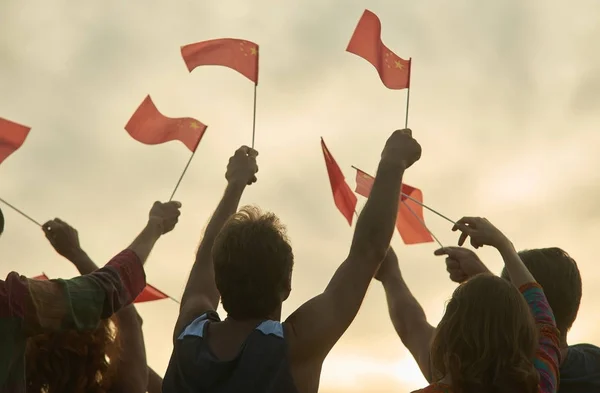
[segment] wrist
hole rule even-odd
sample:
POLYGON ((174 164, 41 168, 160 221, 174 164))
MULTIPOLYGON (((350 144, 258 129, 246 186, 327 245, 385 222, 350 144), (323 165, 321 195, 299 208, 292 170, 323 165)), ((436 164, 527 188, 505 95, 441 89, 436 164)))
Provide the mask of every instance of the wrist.
POLYGON ((228 180, 226 191, 230 191, 239 192, 239 193, 243 192, 247 185, 247 182, 241 180, 235 179, 230 179, 232 180, 228 180))
POLYGON ((83 258, 81 257, 87 257, 87 255, 84 250, 79 247, 75 247, 63 253, 63 256, 72 262, 76 264, 78 262, 83 258))
POLYGON ((145 228, 144 227, 144 232, 149 234, 157 238, 158 238, 162 235, 164 230, 163 225, 163 220, 159 218, 155 218, 151 217, 148 221, 145 228))
POLYGON ((507 238, 503 238, 496 246, 497 251, 498 250, 501 255, 512 254, 516 252, 516 248, 515 250, 513 243, 507 238))
POLYGON ((402 173, 405 171, 406 167, 404 161, 398 162, 397 161, 388 159, 384 157, 380 161, 378 171, 384 171, 388 172, 393 171, 397 172, 402 173))

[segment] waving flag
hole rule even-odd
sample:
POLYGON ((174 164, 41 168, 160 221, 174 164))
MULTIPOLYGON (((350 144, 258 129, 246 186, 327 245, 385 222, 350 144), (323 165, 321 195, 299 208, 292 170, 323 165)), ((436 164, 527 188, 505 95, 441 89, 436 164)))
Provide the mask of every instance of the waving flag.
POLYGON ((355 212, 357 202, 357 198, 348 185, 340 168, 326 146, 324 141, 321 137, 321 143, 322 149, 333 194, 335 204, 338 209, 347 220, 350 226, 352 224, 353 216, 355 212))
POLYGON ((2 118, 0 118, 0 164, 10 155, 21 147, 27 137, 31 127, 24 126, 2 118))
POLYGON ((237 71, 252 81, 256 86, 258 83, 258 66, 259 48, 257 44, 246 40, 227 38, 209 40, 187 45, 181 48, 181 53, 187 67, 190 72, 197 67, 205 65, 214 65, 227 67, 237 71))
POLYGON ((182 142, 190 151, 195 152, 199 143, 203 136, 207 126, 198 120, 191 118, 170 118, 163 115, 159 112, 149 95, 148 95, 133 115, 125 127, 126 131, 135 139, 144 144, 153 145, 164 143, 169 141, 178 140, 182 142))
POLYGON ((167 299, 169 296, 149 284, 147 284, 143 291, 138 296, 133 303, 139 303, 153 301, 158 300, 167 299))
MULTIPOLYGON (((407 195, 416 200, 422 203, 423 199, 422 191, 406 184, 402 184, 401 193, 401 198, 396 223, 396 227, 402 239, 405 244, 414 244, 432 242, 434 241, 429 231, 425 225, 422 206, 409 199, 407 195)), ((374 182, 374 178, 358 168, 355 168, 357 172, 356 177, 356 191, 358 194, 368 198, 374 182)))
POLYGON ((404 89, 410 87, 410 77, 411 61, 403 59, 398 56, 384 45, 381 39, 381 23, 378 17, 371 11, 365 10, 355 30, 346 50, 363 58, 373 65, 376 69, 384 85, 390 89, 404 89))

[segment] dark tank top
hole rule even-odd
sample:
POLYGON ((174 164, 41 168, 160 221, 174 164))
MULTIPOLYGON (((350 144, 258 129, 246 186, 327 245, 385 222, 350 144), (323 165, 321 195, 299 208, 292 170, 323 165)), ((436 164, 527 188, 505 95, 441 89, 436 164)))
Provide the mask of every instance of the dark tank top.
POLYGON ((163 393, 297 393, 291 374, 288 359, 283 327, 279 321, 266 320, 260 323, 249 335, 235 358, 227 361, 221 361, 210 351, 206 337, 208 324, 212 321, 219 322, 220 318, 216 312, 208 312, 195 320, 185 328, 176 341, 163 382, 163 393))

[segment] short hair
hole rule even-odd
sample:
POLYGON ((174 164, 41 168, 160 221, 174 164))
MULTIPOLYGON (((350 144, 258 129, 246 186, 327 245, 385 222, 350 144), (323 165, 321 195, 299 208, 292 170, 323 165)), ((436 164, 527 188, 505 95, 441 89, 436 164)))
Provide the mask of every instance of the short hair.
POLYGON ((455 392, 490 392, 505 393, 538 391, 539 375, 532 362, 538 343, 538 333, 532 313, 522 294, 509 282, 486 272, 475 276, 462 284, 455 290, 435 333, 431 347, 431 363, 435 380, 450 376, 455 392))
MULTIPOLYGON (((582 279, 576 262, 563 250, 556 247, 526 250, 519 252, 521 259, 536 280, 542 287, 556 320, 557 327, 563 335, 571 328, 577 316, 582 296, 582 279)), ((505 267, 501 274, 503 278, 510 279, 505 267)))
POLYGON ((236 319, 266 318, 282 304, 282 294, 289 290, 290 282, 294 259, 292 249, 284 227, 273 213, 263 213, 258 207, 246 206, 228 220, 215 240, 212 251, 216 285, 220 293, 223 306, 229 317, 236 319))

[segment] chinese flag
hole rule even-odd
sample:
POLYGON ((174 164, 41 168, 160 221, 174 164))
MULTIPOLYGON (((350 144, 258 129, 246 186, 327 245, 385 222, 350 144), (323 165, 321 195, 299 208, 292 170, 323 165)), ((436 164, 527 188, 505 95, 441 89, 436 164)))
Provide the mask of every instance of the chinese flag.
POLYGON ((323 139, 321 137, 321 144, 333 194, 335 204, 338 209, 347 220, 350 226, 352 224, 353 216, 355 212, 357 202, 357 198, 348 185, 341 170, 325 144, 323 139))
POLYGON ((157 109, 150 96, 147 96, 131 118, 125 127, 126 131, 135 139, 142 143, 150 145, 154 145, 176 140, 183 142, 188 149, 194 153, 207 127, 207 126, 195 119, 191 118, 170 118, 163 115, 157 109))
MULTIPOLYGON (((423 199, 422 191, 418 189, 402 183, 401 194, 401 198, 396 222, 396 226, 402 239, 405 244, 413 244, 433 242, 433 238, 425 225, 422 206, 407 198, 406 195, 422 203, 423 199)), ((356 191, 358 194, 368 198, 374 182, 374 178, 361 170, 357 169, 356 180, 356 191)))
POLYGON ((410 78, 411 60, 405 60, 399 57, 385 46, 381 40, 381 23, 378 17, 369 10, 365 10, 355 30, 346 50, 363 58, 372 64, 376 69, 383 83, 387 88, 396 90, 410 88, 410 78))
POLYGON ((31 127, 28 127, 0 118, 0 164, 15 151, 21 147, 29 133, 31 127))
POLYGON ((246 40, 227 38, 199 42, 181 47, 181 53, 187 67, 190 72, 199 66, 206 65, 213 65, 224 66, 235 70, 245 76, 257 85, 258 83, 258 45, 252 42, 246 40))
POLYGON ((134 301, 134 303, 139 303, 160 300, 168 298, 168 295, 167 295, 149 284, 147 284, 143 291, 142 291, 134 301))
POLYGON ((32 278, 32 279, 37 280, 49 280, 49 279, 43 272, 43 274, 33 277, 32 278))

